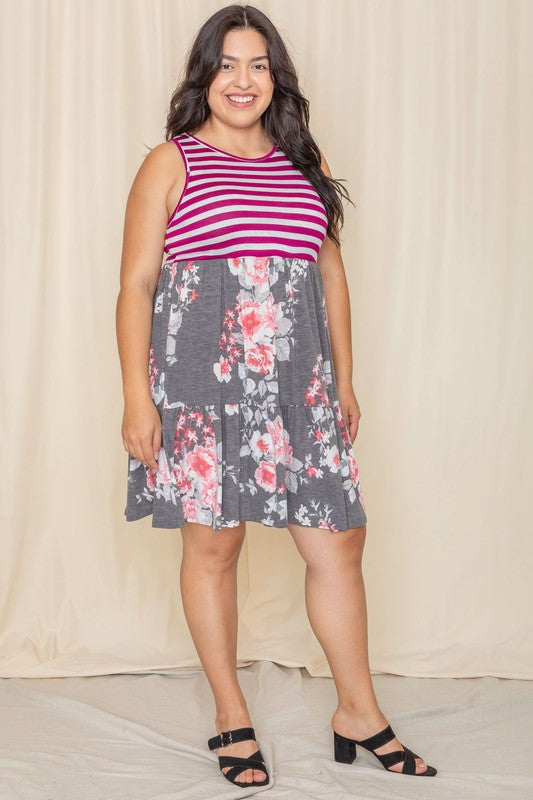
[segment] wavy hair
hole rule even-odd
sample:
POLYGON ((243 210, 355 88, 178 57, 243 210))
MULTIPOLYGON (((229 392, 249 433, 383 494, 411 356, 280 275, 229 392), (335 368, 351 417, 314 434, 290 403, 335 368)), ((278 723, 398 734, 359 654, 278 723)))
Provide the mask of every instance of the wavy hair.
POLYGON ((171 96, 166 127, 166 141, 183 132, 196 131, 211 114, 207 100, 208 90, 220 67, 224 36, 231 30, 255 29, 266 41, 272 79, 274 85, 272 101, 262 115, 262 124, 269 138, 285 153, 288 158, 308 179, 318 192, 326 208, 328 220, 327 234, 336 244, 340 244, 337 232, 344 225, 343 197, 355 206, 340 179, 332 179, 321 170, 320 150, 309 130, 309 102, 300 91, 296 70, 283 41, 275 26, 263 12, 251 5, 231 4, 215 12, 200 28, 188 52, 184 76, 171 96))

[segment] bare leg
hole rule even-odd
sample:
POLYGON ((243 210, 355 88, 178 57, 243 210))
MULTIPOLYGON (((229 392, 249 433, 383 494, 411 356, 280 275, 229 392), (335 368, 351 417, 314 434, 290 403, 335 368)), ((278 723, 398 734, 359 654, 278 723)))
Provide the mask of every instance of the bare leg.
MULTIPOLYGON (((332 717, 332 728, 342 735, 354 739, 364 739, 383 729, 389 723, 380 709, 373 688, 368 659, 366 597, 361 562, 367 526, 334 532, 289 523, 288 527, 299 551, 306 563, 305 584, 306 607, 312 629, 323 648, 331 670, 338 696, 338 706, 332 717)), ((375 751, 381 754, 404 748, 396 737, 375 751)), ((426 762, 417 757, 417 774, 426 770, 426 762)), ((401 773, 402 762, 389 768, 401 773)))
MULTIPOLYGON (((216 711, 215 725, 217 733, 240 727, 252 727, 245 699, 238 681, 236 663, 238 616, 237 601, 237 570, 238 560, 246 532, 245 523, 215 531, 209 526, 188 522, 181 528, 183 543, 183 555, 180 572, 180 585, 184 611, 190 632, 215 699, 216 711)), ((258 749, 258 743, 248 739, 214 751, 221 755, 248 757, 258 749)), ((266 777, 263 771, 249 768, 235 778, 240 781, 261 781, 266 777)), ((222 771, 227 772, 231 767, 227 767, 222 771)))

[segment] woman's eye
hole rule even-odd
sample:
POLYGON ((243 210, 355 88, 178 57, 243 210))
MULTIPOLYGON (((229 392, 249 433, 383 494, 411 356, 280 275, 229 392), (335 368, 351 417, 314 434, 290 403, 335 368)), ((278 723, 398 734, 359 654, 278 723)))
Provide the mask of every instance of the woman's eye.
MULTIPOLYGON (((260 72, 261 71, 265 71, 269 68, 266 65, 262 64, 258 64, 254 66, 261 68, 260 72)), ((223 68, 227 67, 231 67, 232 65, 233 64, 226 63, 221 65, 221 69, 224 71, 228 71, 223 68)))

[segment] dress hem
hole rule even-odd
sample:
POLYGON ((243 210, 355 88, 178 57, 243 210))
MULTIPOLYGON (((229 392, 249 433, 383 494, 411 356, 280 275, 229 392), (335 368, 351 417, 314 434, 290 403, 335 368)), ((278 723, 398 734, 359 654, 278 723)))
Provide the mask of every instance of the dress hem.
MULTIPOLYGON (((135 514, 130 513, 124 514, 126 522, 134 522, 152 515, 152 528, 164 530, 179 530, 181 526, 172 524, 168 524, 158 521, 153 521, 153 510, 145 510, 135 514)), ((198 523, 210 528, 216 532, 228 527, 236 527, 242 522, 253 522, 261 524, 267 527, 274 527, 280 529, 287 529, 286 521, 278 523, 274 522, 268 523, 258 516, 247 515, 245 519, 237 521, 235 525, 224 525, 219 528, 203 523, 198 523)), ((364 514, 362 521, 347 528, 333 528, 325 526, 310 525, 306 525, 295 519, 287 519, 288 524, 295 524, 300 526, 330 531, 332 533, 342 532, 354 528, 365 526, 367 523, 367 518, 364 514)), ((197 522, 195 520, 191 520, 186 517, 185 521, 197 522)))

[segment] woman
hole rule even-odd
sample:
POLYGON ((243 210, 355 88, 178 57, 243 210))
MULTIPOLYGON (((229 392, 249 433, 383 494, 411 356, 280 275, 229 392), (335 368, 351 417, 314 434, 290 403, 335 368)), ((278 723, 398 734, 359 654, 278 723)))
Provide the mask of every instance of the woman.
POLYGON ((308 102, 300 92, 294 66, 274 25, 253 6, 230 5, 211 16, 199 31, 189 54, 185 77, 173 96, 167 123, 167 140, 153 149, 142 163, 129 194, 126 212, 117 327, 125 400, 122 435, 129 462, 126 518, 129 522, 151 514, 154 528, 180 528, 184 542, 180 578, 185 616, 215 699, 217 735, 208 739, 226 778, 240 786, 264 785, 269 778, 236 673, 237 624, 236 571, 247 519, 289 529, 306 564, 306 602, 311 626, 326 653, 339 698, 332 720, 335 760, 352 763, 357 742, 372 750, 389 771, 431 776, 437 771, 397 741, 374 695, 368 662, 365 594, 361 565, 367 522, 353 447, 361 414, 353 389, 349 295, 339 246, 338 227, 343 222, 342 187, 334 179, 308 128, 308 102))

